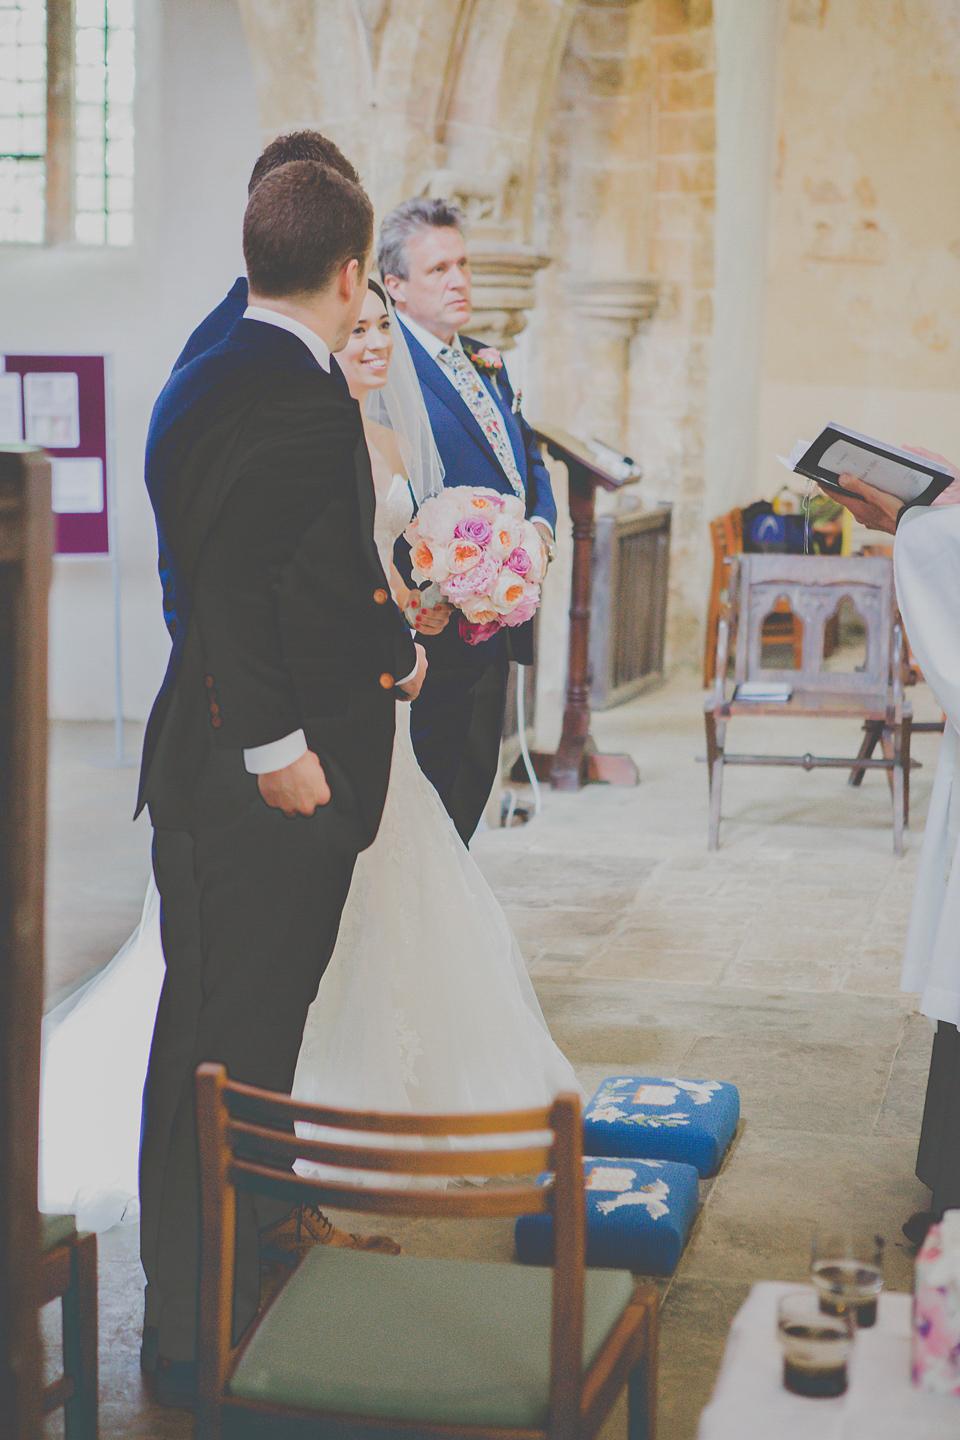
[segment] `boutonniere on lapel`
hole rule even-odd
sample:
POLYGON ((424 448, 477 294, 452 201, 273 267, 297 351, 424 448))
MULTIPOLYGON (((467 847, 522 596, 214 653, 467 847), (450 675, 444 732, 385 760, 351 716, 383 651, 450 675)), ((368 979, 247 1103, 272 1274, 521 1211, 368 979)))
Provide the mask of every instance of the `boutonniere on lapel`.
MULTIPOLYGON (((501 353, 494 347, 485 347, 474 351, 468 351, 469 358, 476 369, 483 375, 490 377, 495 385, 498 385, 500 375, 504 368, 504 362, 501 353)), ((515 414, 519 412, 522 392, 518 390, 515 395, 511 407, 511 413, 515 414)))
POLYGON ((494 381, 498 379, 504 365, 501 353, 495 347, 486 347, 467 352, 472 363, 481 374, 491 377, 494 381))

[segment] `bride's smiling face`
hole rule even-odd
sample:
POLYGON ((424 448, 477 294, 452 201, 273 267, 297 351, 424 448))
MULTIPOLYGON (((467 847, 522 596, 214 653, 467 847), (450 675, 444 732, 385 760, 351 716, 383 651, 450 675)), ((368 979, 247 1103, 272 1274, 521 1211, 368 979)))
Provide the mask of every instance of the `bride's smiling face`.
POLYGON ((383 302, 374 290, 368 289, 360 317, 345 347, 336 358, 346 378, 351 395, 359 401, 371 390, 383 387, 387 382, 390 358, 393 347, 390 320, 383 302))

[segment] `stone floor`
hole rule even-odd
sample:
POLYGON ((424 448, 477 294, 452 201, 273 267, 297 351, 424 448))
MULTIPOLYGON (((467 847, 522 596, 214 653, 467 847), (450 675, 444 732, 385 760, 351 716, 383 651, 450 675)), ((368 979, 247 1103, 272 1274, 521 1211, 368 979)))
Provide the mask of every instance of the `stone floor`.
MULTIPOLYGON (((588 1088, 619 1070, 725 1079, 740 1086, 744 1124, 718 1178, 703 1184, 697 1227, 673 1280, 661 1283, 660 1440, 691 1440, 714 1380, 731 1318, 756 1278, 801 1279, 807 1268, 811 1223, 820 1216, 864 1220, 887 1237, 887 1284, 909 1290, 912 1265, 898 1226, 927 1196, 912 1173, 932 1030, 898 989, 899 966, 938 737, 917 737, 912 828, 902 860, 892 854, 889 793, 882 774, 869 774, 859 792, 847 788, 844 772, 746 768, 727 772, 720 851, 706 850, 706 792, 700 695, 692 679, 680 677, 658 692, 594 719, 599 747, 630 752, 641 768, 642 784, 633 791, 594 787, 575 795, 545 794, 542 814, 526 827, 480 833, 473 851, 517 930, 550 1026, 588 1088)), ((59 997, 113 950, 137 918, 147 866, 148 832, 129 823, 136 772, 92 767, 111 747, 106 726, 59 726, 54 729, 51 796, 49 992, 59 997)), ((135 1225, 101 1236, 102 1440, 135 1436, 172 1440, 192 1434, 189 1416, 155 1409, 141 1388, 136 1353, 140 1283, 135 1225)), ((731 725, 730 748, 852 754, 859 737, 851 722, 822 722, 815 734, 796 722, 755 719, 731 725)), ((469 1226, 422 1222, 396 1228, 408 1252, 510 1257, 510 1228, 499 1221, 469 1226)), ((933 702, 922 687, 913 699, 918 718, 934 718, 933 702)), ((622 1410, 606 1426, 604 1440, 624 1435, 622 1410)))

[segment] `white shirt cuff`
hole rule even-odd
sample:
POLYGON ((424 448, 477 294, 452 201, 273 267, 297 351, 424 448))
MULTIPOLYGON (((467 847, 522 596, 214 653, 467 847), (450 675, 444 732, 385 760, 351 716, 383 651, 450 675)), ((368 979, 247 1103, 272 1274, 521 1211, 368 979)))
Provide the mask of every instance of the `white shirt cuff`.
POLYGON ((534 515, 531 519, 531 523, 535 524, 538 523, 544 525, 548 530, 553 538, 556 538, 554 526, 542 516, 534 515))
POLYGON ((246 772, 257 775, 271 773, 283 769, 299 760, 309 750, 303 729, 298 730, 279 740, 255 747, 243 749, 244 761, 246 772))
POLYGON ((415 663, 413 670, 405 677, 401 680, 396 681, 395 683, 399 688, 410 682, 415 676, 417 672, 417 666, 415 663))

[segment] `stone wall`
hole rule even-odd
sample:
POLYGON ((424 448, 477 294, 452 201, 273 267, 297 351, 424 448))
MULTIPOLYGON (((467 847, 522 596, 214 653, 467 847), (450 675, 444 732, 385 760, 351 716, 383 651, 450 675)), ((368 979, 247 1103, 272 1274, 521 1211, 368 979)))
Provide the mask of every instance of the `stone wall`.
POLYGON ((783 476, 771 457, 833 418, 897 442, 921 444, 960 459, 960 11, 953 0, 793 0, 782 36, 778 149, 770 240, 763 389, 759 421, 759 485, 771 492, 783 476))

